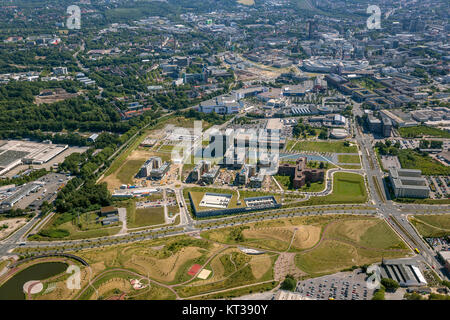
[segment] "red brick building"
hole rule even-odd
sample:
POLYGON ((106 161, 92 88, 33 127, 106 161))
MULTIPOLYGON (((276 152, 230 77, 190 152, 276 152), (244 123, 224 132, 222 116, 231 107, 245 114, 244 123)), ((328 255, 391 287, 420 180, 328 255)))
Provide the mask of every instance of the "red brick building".
POLYGON ((293 188, 298 189, 302 187, 309 182, 311 183, 316 182, 323 181, 325 176, 325 170, 319 169, 313 169, 307 168, 307 157, 302 157, 297 160, 295 165, 291 164, 281 164, 279 167, 278 174, 281 175, 291 176, 293 183, 293 188))

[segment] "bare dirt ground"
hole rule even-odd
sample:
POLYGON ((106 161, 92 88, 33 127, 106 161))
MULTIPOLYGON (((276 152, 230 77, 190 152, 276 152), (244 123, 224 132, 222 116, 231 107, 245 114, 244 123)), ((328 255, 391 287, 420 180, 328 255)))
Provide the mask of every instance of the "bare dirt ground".
POLYGON ((145 160, 149 159, 152 154, 152 152, 147 150, 137 149, 130 154, 130 155, 124 163, 114 173, 105 178, 103 178, 101 182, 106 182, 108 186, 108 190, 112 191, 121 188, 119 187, 123 184, 117 177, 117 175, 123 167, 127 165, 128 161, 133 160, 145 160))
POLYGON ((277 281, 281 281, 289 274, 297 278, 301 276, 308 275, 296 267, 295 262, 295 257, 296 253, 289 253, 285 252, 280 254, 276 262, 274 268, 274 279, 277 281))
POLYGON ((76 93, 71 93, 65 92, 67 91, 63 89, 59 89, 57 90, 49 90, 53 93, 52 95, 44 96, 36 96, 35 99, 35 103, 38 105, 46 103, 49 104, 68 99, 78 96, 78 94, 76 93))
POLYGON ((24 218, 14 218, 12 219, 4 220, 0 220, 0 240, 7 237, 9 235, 16 230, 21 227, 26 223, 26 219, 24 218), (2 228, 2 226, 7 226, 7 228, 2 228))

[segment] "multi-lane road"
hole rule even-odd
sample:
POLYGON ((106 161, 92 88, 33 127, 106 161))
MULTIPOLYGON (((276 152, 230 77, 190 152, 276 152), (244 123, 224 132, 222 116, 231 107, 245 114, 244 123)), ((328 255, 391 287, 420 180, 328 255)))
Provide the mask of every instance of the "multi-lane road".
MULTIPOLYGON (((353 123, 357 142, 360 147, 360 151, 364 170, 367 176, 367 181, 370 191, 373 203, 389 224, 404 240, 412 249, 417 248, 420 252, 420 258, 436 270, 441 278, 449 279, 444 267, 438 258, 436 253, 424 242, 422 238, 411 225, 405 215, 414 211, 423 210, 428 207, 433 208, 437 206, 415 205, 400 205, 387 198, 387 194, 383 180, 385 175, 379 166, 376 154, 375 153, 370 136, 366 135, 353 123), (375 180, 379 182, 377 187, 375 180)), ((355 104, 353 111, 355 116, 362 116, 363 114, 359 104, 355 104)), ((440 209, 448 209, 450 213, 450 206, 440 206, 440 209)))
MULTIPOLYGON (((383 180, 384 174, 378 164, 377 158, 372 146, 372 141, 370 137, 364 134, 353 124, 353 131, 360 150, 362 162, 362 170, 354 170, 365 174, 372 203, 363 208, 349 205, 338 205, 292 208, 285 208, 264 212, 250 213, 242 216, 243 219, 236 220, 233 216, 229 217, 196 221, 191 217, 183 196, 183 191, 181 187, 166 186, 175 190, 176 199, 180 206, 180 224, 176 226, 165 227, 93 239, 66 241, 42 242, 28 242, 24 244, 24 237, 38 223, 40 218, 35 217, 22 228, 0 243, 0 256, 11 255, 12 250, 21 246, 25 248, 41 248, 41 252, 49 253, 71 251, 70 246, 79 246, 85 248, 92 248, 115 244, 126 243, 164 237, 195 233, 202 230, 228 227, 251 222, 276 219, 285 217, 322 214, 340 213, 365 214, 377 214, 385 219, 389 224, 404 240, 413 249, 418 248, 421 254, 416 257, 434 268, 441 278, 448 278, 444 271, 444 267, 439 261, 435 252, 425 243, 421 237, 409 223, 406 214, 425 209, 429 206, 417 205, 398 205, 387 198, 383 180), (379 182, 376 186, 375 178, 379 182)), ((332 187, 332 173, 340 170, 329 170, 327 188, 319 195, 326 195, 332 187)), ((361 107, 357 104, 354 110, 355 115, 362 115, 361 107)), ((445 212, 450 212, 450 206, 443 207, 438 207, 445 212)), ((436 206, 430 206, 430 208, 436 209, 436 206)), ((433 213, 431 211, 423 213, 433 213)))

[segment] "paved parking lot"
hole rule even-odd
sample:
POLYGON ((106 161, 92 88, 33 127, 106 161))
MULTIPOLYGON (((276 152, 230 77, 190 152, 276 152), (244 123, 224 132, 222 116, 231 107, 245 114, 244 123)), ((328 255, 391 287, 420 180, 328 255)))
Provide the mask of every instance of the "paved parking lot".
POLYGON ((374 290, 367 288, 365 278, 366 280, 366 275, 359 269, 352 272, 339 273, 331 275, 298 282, 296 291, 302 295, 311 299, 318 300, 371 300, 374 292, 374 290))

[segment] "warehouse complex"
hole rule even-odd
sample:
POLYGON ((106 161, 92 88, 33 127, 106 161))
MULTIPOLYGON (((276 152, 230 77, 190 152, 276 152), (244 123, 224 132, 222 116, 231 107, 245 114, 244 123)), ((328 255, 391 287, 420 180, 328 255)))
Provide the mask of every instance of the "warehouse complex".
POLYGON ((382 263, 381 274, 382 278, 389 278, 394 280, 398 282, 400 286, 405 287, 412 287, 423 286, 427 285, 427 282, 421 271, 414 261, 404 260, 390 260, 388 261, 383 261, 382 263))
POLYGON ((68 149, 68 145, 55 145, 50 142, 36 143, 38 142, 23 141, 12 140, 8 141, 0 141, 0 176, 11 170, 15 167, 22 164, 33 164, 40 165, 48 162, 67 149, 68 149))

